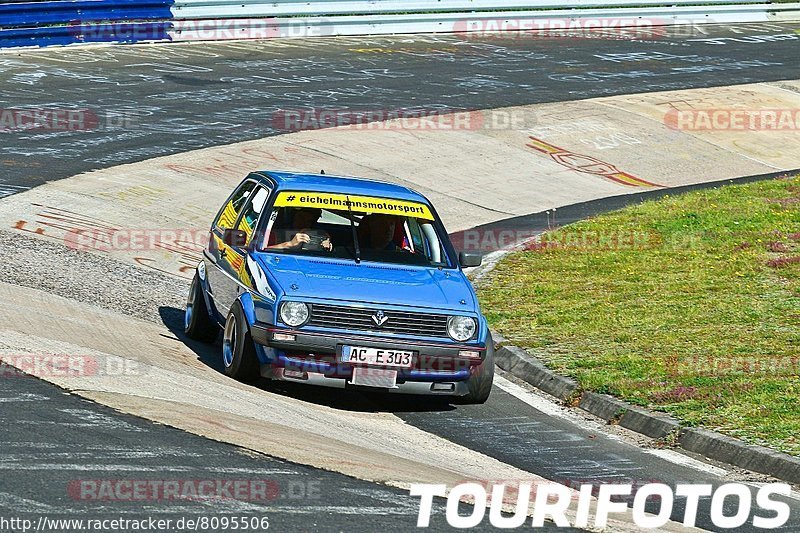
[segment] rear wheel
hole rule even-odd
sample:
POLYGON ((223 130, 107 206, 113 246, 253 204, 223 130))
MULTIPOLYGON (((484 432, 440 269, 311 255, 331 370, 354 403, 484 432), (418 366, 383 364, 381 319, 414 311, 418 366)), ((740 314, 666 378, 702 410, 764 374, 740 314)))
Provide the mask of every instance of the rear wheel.
POLYGON ((490 333, 487 338, 487 343, 486 356, 482 364, 475 368, 468 382, 469 393, 460 398, 460 403, 469 404, 482 404, 486 402, 490 395, 493 384, 493 380, 495 368, 494 359, 494 343, 490 333))
POLYGON ((213 343, 216 339, 219 333, 219 326, 210 318, 203 293, 202 285, 197 273, 195 273, 189 293, 186 306, 184 321, 184 331, 187 336, 192 339, 207 343, 213 343))
POLYGON ((223 333, 222 351, 224 370, 226 375, 243 382, 255 380, 259 375, 259 366, 254 344, 240 303, 236 302, 228 315, 223 333))

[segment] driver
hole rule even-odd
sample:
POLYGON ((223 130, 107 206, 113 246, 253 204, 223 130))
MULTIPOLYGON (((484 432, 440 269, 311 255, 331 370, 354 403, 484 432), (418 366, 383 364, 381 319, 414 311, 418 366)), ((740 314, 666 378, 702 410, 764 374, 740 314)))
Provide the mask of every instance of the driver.
POLYGON ((366 248, 376 250, 403 250, 404 248, 398 247, 394 240, 395 233, 398 221, 397 217, 393 215, 379 214, 371 214, 364 217, 358 227, 358 233, 359 243, 366 248))
POLYGON ((322 214, 322 210, 318 208, 310 208, 302 207, 293 209, 291 225, 289 229, 274 229, 270 238, 271 244, 267 247, 270 249, 301 249, 305 244, 318 245, 323 249, 329 251, 333 250, 333 246, 328 233, 322 230, 313 229, 317 223, 322 214), (278 240, 283 239, 283 242, 276 243, 272 243, 273 239, 278 240))

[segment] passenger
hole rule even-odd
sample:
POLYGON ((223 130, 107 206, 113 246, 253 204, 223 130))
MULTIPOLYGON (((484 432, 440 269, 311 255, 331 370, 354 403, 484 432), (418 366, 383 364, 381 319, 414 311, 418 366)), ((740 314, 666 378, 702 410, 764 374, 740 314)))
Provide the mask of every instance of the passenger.
POLYGON ((268 249, 302 249, 306 244, 308 249, 313 249, 318 246, 327 251, 331 251, 333 247, 329 234, 323 230, 314 229, 323 211, 317 208, 293 208, 291 228, 287 229, 273 229, 270 239, 270 243, 283 239, 283 242, 268 245, 268 249))

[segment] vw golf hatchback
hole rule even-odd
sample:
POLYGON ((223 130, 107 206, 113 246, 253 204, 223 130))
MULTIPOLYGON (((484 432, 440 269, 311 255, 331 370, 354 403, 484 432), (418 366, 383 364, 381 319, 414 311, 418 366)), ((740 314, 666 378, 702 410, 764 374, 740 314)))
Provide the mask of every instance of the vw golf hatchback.
POLYGON ((212 224, 208 248, 196 269, 185 312, 185 332, 191 338, 213 343, 222 329, 222 358, 226 374, 242 381, 259 377, 340 388, 360 388, 412 394, 455 396, 468 403, 484 403, 490 395, 494 371, 494 345, 474 292, 461 267, 480 265, 480 255, 456 253, 433 206, 424 196, 405 187, 366 179, 265 171, 250 173, 223 204, 212 224))

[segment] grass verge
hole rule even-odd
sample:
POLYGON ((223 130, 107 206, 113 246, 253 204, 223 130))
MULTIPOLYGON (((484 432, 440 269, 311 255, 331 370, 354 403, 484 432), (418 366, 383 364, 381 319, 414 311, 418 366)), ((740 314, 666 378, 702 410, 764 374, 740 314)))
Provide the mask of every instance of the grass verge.
POLYGON ((576 378, 583 389, 615 395, 632 403, 668 412, 690 426, 701 426, 800 456, 800 193, 800 176, 741 185, 734 185, 647 202, 546 233, 539 244, 506 257, 480 285, 478 294, 491 325, 516 345, 527 348, 558 372, 576 378))

